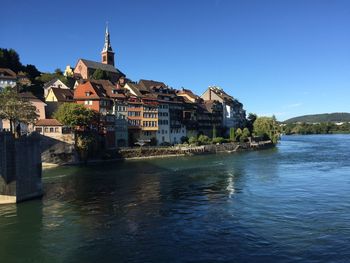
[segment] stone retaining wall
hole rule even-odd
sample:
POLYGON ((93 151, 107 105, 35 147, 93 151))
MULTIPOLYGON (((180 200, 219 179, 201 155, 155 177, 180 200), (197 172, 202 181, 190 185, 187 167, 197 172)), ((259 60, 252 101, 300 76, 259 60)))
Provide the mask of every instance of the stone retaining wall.
POLYGON ((42 172, 40 144, 40 137, 34 134, 29 136, 25 136, 15 140, 10 133, 0 133, 0 203, 9 203, 18 202, 37 197, 42 195, 42 187, 41 176, 42 172))

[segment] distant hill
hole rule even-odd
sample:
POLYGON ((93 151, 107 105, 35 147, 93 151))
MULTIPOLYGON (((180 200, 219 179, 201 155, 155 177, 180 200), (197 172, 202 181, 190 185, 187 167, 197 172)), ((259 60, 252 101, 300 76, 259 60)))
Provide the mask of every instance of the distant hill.
POLYGON ((326 114, 321 114, 305 115, 292 118, 289 119, 284 121, 284 123, 294 123, 299 122, 312 123, 331 122, 350 122, 350 113, 324 113, 326 114))

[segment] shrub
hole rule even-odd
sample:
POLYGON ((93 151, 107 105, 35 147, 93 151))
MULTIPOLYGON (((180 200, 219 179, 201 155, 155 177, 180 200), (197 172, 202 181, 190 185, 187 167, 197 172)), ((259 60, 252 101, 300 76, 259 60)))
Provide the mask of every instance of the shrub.
POLYGON ((235 141, 239 141, 241 136, 242 136, 242 131, 239 127, 236 131, 235 136, 235 141))
POLYGON ((212 143, 215 144, 219 143, 220 144, 225 142, 226 140, 222 137, 215 137, 217 138, 213 138, 212 143))
POLYGON ((157 145, 157 141, 155 137, 152 137, 150 140, 150 145, 152 146, 156 146, 157 145))
POLYGON ((231 142, 232 140, 232 142, 235 141, 235 131, 233 127, 231 127, 230 130, 229 138, 231 142))
POLYGON ((172 145, 171 143, 167 142, 163 142, 158 146, 167 146, 168 147, 172 145))
POLYGON ((204 135, 200 135, 198 138, 198 141, 200 145, 210 144, 211 142, 210 138, 208 136, 204 135))
POLYGON ((186 136, 182 136, 181 139, 180 138, 182 144, 187 143, 189 140, 190 139, 186 136))
POLYGON ((242 142, 246 142, 244 141, 248 140, 249 135, 250 137, 250 132, 248 128, 244 128, 242 132, 242 136, 241 134, 240 141, 242 142))
POLYGON ((188 141, 189 143, 189 144, 193 145, 197 145, 198 143, 197 137, 193 136, 191 136, 188 141))

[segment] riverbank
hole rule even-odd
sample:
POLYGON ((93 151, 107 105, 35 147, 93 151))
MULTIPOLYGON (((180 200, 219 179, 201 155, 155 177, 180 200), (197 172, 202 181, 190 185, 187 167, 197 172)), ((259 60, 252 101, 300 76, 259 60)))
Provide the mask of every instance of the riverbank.
MULTIPOLYGON (((262 141, 260 142, 232 143, 214 144, 197 146, 193 145, 181 145, 166 147, 154 147, 150 146, 134 148, 122 148, 115 152, 110 152, 102 158, 96 159, 91 159, 86 162, 86 164, 92 164, 106 162, 149 159, 164 158, 168 158, 186 156, 206 154, 227 153, 231 153, 250 150, 257 150, 269 148, 276 146, 270 141, 262 141)), ((54 163, 43 162, 42 169, 46 169, 68 165, 77 165, 82 164, 85 162, 78 161, 72 161, 74 162, 54 163)))

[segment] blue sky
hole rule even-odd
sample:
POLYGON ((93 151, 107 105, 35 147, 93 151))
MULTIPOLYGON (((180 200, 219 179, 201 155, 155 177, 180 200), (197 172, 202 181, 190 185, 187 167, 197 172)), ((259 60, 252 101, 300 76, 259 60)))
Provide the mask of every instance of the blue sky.
POLYGON ((74 66, 79 57, 99 61, 104 39, 105 24, 108 20, 111 34, 112 47, 116 53, 116 66, 133 80, 146 79, 160 80, 175 88, 187 87, 200 95, 210 85, 218 85, 243 103, 247 112, 252 112, 262 115, 275 115, 280 121, 298 115, 331 112, 350 112, 350 1, 346 0, 240 0, 194 0, 160 1, 153 0, 105 1, 6 1, 2 3, 0 48, 13 48, 19 52, 23 64, 34 64, 42 71, 52 71, 56 68, 64 69, 67 64, 74 66))

